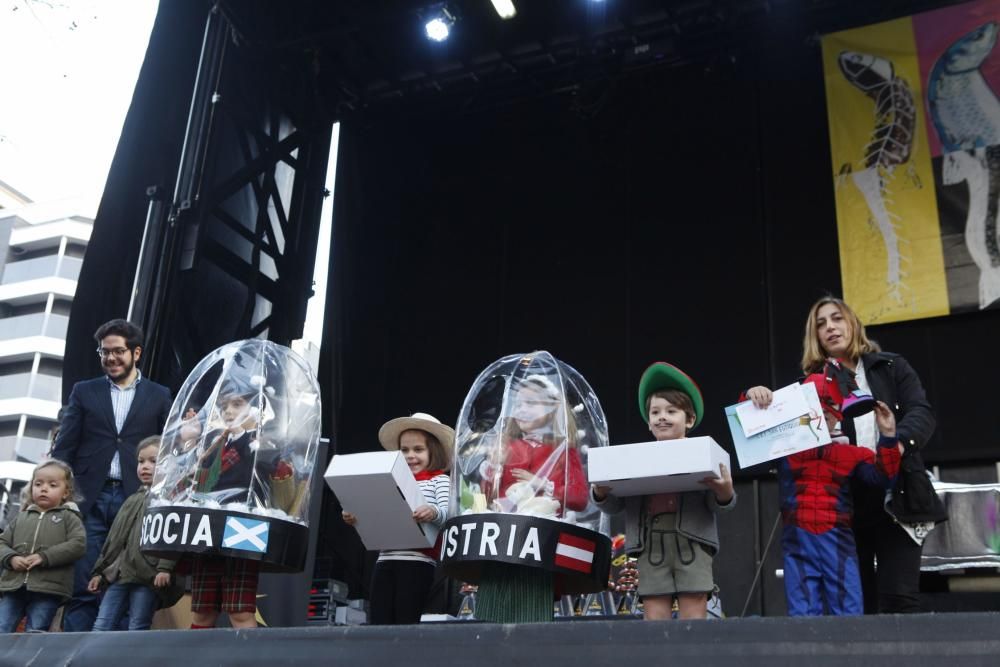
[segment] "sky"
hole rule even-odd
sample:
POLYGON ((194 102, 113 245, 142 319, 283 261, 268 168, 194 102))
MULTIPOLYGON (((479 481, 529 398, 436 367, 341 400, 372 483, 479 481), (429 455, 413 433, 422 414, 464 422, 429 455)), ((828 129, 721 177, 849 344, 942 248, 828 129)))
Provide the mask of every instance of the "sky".
MULTIPOLYGON (((303 339, 319 346, 322 340, 322 332, 325 313, 325 301, 328 284, 328 268, 330 256, 333 210, 333 195, 325 198, 322 209, 317 244, 313 285, 314 295, 308 302, 306 318, 304 325, 303 339)), ((334 124, 331 140, 331 147, 325 186, 330 193, 335 192, 336 174, 336 166, 339 144, 339 124, 334 124)))
MULTIPOLYGON (((0 180, 35 201, 73 200, 79 213, 94 218, 146 51, 158 4, 157 0, 0 0, 0 180)), ((321 339, 333 197, 328 197, 324 203, 316 263, 315 290, 317 297, 310 300, 303 337, 318 345, 321 339)), ((327 186, 332 193, 335 171, 333 162, 328 173, 327 186)), ((337 132, 335 127, 331 157, 336 156, 337 132)))
POLYGON ((8 0, 0 3, 0 140, 0 179, 33 200, 82 199, 85 207, 81 214, 94 216, 144 57, 158 4, 156 0, 8 0))

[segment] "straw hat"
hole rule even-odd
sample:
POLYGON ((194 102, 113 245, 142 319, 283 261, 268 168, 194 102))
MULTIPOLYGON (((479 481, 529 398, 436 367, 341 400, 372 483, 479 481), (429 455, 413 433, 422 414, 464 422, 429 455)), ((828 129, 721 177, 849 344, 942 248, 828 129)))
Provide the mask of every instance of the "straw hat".
POLYGON ((386 450, 394 451, 399 449, 399 435, 406 430, 420 430, 434 435, 441 443, 446 451, 450 451, 454 443, 455 433, 453 429, 443 424, 436 418, 429 414, 419 412, 407 417, 402 417, 390 420, 381 427, 378 434, 379 441, 386 450))

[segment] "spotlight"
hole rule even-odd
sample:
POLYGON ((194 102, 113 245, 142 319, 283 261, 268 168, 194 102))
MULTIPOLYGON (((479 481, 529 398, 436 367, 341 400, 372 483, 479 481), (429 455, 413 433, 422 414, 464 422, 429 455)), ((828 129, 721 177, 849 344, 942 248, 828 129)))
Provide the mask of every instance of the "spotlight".
POLYGON ((442 8, 437 14, 426 22, 425 27, 425 31, 428 38, 437 42, 442 42, 449 38, 451 28, 455 22, 455 16, 449 12, 447 8, 442 8))
POLYGON ((512 0, 491 0, 493 7, 502 19, 512 19, 516 14, 516 9, 512 0))

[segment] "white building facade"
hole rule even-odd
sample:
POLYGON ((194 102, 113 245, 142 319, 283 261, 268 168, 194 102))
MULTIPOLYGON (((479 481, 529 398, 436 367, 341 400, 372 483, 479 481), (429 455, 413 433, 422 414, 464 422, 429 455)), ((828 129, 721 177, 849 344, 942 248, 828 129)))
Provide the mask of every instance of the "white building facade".
POLYGON ((10 201, 11 189, 0 181, 0 272, 0 460, 18 459, 35 462, 44 457, 50 448, 50 436, 61 408, 62 367, 70 309, 93 224, 93 219, 74 214, 73 203, 39 203, 10 201))

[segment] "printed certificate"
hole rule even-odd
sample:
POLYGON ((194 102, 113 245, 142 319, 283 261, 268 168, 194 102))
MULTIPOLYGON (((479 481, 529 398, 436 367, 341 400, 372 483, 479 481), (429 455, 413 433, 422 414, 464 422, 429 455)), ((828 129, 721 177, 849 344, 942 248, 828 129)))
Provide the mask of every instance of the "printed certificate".
MULTIPOLYGON (((741 417, 750 401, 726 407, 725 411, 739 465, 744 468, 830 443, 831 439, 824 417, 815 385, 808 383, 801 385, 795 384, 775 392, 775 397, 780 393, 801 392, 806 411, 773 425, 748 437, 745 433, 741 417)), ((792 400, 783 400, 785 405, 801 405, 792 400)), ((761 424, 759 420, 752 423, 755 428, 761 424)), ((789 417, 787 409, 781 417, 789 417)), ((765 414, 770 410, 756 411, 765 414)))

